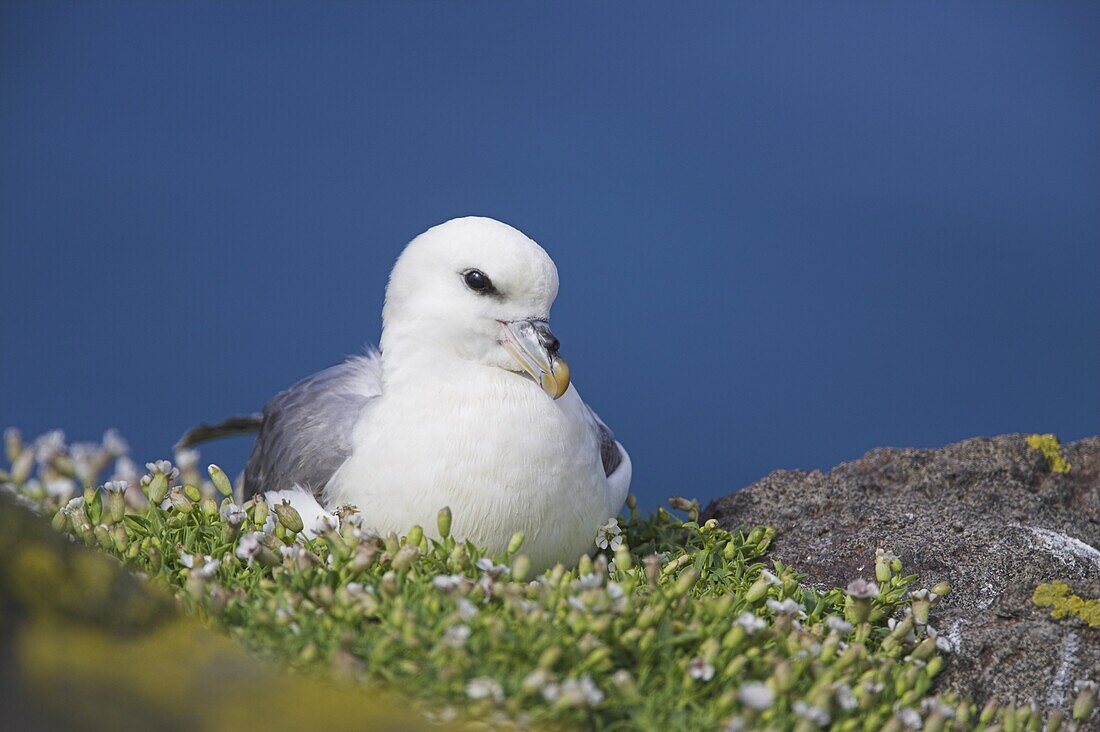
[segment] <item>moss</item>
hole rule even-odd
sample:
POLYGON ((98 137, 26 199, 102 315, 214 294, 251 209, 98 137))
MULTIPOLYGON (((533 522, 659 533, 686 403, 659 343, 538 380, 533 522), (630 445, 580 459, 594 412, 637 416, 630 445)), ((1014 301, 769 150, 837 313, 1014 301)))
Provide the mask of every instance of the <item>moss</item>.
POLYGON ((1044 455, 1049 469, 1054 473, 1065 474, 1069 472, 1071 467, 1062 454, 1058 438, 1052 434, 1033 434, 1026 438, 1027 443, 1032 449, 1040 451, 1044 455))
POLYGON ((1032 596, 1032 600, 1037 606, 1050 608, 1052 617, 1056 619, 1070 616, 1079 618, 1085 622, 1091 627, 1100 627, 1100 599, 1086 599, 1072 593, 1068 585, 1059 581, 1051 583, 1045 583, 1038 586, 1032 596))

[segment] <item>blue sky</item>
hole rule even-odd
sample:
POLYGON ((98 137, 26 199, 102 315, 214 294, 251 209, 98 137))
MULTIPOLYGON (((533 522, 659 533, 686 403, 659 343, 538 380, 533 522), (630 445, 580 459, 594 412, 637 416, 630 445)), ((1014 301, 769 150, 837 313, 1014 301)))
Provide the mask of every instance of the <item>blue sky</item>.
MULTIPOLYGON (((143 460, 167 455, 174 439, 192 423, 257 409, 275 392, 377 339, 387 272, 404 243, 425 228, 456 215, 481 214, 502 218, 541 242, 557 261, 562 285, 552 320, 581 392, 615 430, 634 458, 635 490, 648 506, 673 493, 715 498, 779 468, 826 468, 880 445, 934 446, 973 435, 1050 430, 1069 440, 1100 432, 1100 9, 1095 3, 676 3, 51 3, 0 3, 0 421, 34 433, 58 426, 82 440, 118 426, 143 460)), ((230 469, 242 468, 249 441, 236 439, 204 451, 230 469)))

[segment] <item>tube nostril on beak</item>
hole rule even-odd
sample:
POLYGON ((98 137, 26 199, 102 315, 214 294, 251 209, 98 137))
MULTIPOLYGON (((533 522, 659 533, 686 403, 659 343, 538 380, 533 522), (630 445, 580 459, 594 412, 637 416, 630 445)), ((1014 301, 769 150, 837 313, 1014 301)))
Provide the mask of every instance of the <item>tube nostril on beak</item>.
POLYGON ((535 321, 533 325, 537 334, 540 343, 549 353, 553 354, 558 352, 560 345, 558 338, 552 332, 546 322, 542 321, 535 321))

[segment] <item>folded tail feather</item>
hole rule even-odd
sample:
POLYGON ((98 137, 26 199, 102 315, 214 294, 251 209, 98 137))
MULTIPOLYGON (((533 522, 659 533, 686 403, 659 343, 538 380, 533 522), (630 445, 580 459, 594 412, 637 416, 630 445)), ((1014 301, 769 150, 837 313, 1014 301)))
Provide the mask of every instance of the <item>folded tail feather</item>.
POLYGON ((229 436, 249 434, 259 432, 263 422, 262 414, 233 416, 215 424, 200 424, 188 430, 175 445, 175 449, 183 449, 204 442, 229 436))

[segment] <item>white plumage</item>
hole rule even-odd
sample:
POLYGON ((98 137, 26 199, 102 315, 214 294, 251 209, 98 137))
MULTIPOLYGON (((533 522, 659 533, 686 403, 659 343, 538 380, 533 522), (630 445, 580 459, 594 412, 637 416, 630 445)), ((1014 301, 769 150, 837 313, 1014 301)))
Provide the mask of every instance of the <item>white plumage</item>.
POLYGON ((380 532, 405 531, 416 523, 432 534, 438 510, 448 505, 453 513, 453 534, 500 552, 516 530, 526 534, 524 550, 536 568, 574 562, 592 547, 597 528, 621 509, 632 477, 630 458, 569 382, 569 371, 546 324, 558 289, 557 267, 542 248, 516 229, 488 218, 470 217, 445 222, 412 240, 395 264, 386 293, 381 350, 318 373, 276 397, 265 407, 261 431, 246 471, 245 492, 265 492, 271 500, 290 499, 309 524, 324 511, 349 503, 359 509, 365 524, 380 532))

